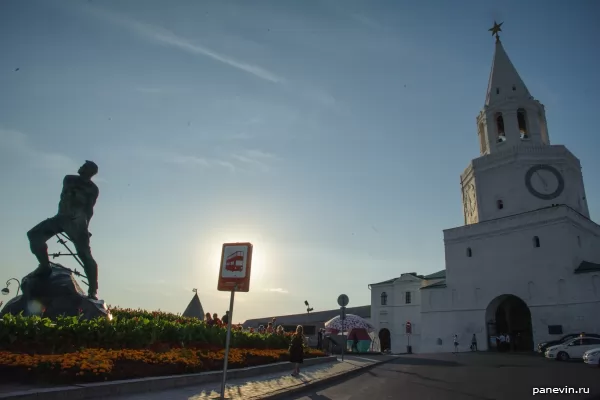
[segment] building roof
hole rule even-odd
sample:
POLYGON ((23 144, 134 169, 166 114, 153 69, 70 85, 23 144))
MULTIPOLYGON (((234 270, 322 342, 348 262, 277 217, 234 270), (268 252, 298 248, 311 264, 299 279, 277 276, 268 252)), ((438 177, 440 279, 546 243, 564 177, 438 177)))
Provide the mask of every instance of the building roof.
POLYGON ((497 102, 503 101, 510 96, 518 96, 522 98, 529 98, 531 96, 526 86, 506 53, 499 39, 495 43, 495 48, 486 96, 485 106, 489 106, 497 102))
POLYGON ((442 270, 429 275, 420 275, 415 272, 405 273, 402 274, 400 278, 395 278, 380 282, 376 283, 370 284, 370 286, 374 286, 386 284, 392 284, 403 276, 406 275, 411 275, 417 278, 426 280, 437 279, 444 279, 446 276, 446 270, 442 270))
POLYGON ((439 271, 429 275, 427 275, 423 278, 427 280, 440 279, 445 279, 446 277, 446 269, 439 271))
MULTIPOLYGON (((339 309, 334 309, 332 310, 323 311, 281 316, 271 316, 246 320, 242 325, 245 327, 256 327, 260 325, 265 325, 273 319, 271 318, 276 318, 276 325, 302 325, 323 323, 341 314, 339 309)), ((346 314, 351 314, 356 315, 362 318, 370 318, 371 314, 371 305, 366 306, 352 307, 346 308, 346 314)))
POLYGON ((590 262, 586 261, 582 261, 579 266, 575 269, 574 273, 578 274, 580 273, 599 272, 600 270, 600 264, 590 262))
POLYGON ((204 311, 197 293, 196 292, 188 305, 182 315, 184 317, 193 318, 197 318, 203 320, 205 315, 204 311))
POLYGON ((420 290, 426 289, 443 288, 447 287, 445 279, 437 282, 421 287, 420 290))
POLYGON ((400 278, 393 278, 388 280, 376 283, 371 284, 371 286, 386 284, 390 284, 395 282, 395 281, 400 278))

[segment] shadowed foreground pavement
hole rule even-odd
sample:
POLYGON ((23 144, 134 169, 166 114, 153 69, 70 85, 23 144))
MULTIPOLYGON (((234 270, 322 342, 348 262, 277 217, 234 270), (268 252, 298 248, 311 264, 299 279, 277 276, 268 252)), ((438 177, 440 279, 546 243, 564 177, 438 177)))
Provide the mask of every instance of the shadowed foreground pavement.
POLYGON ((406 355, 388 363, 373 368, 353 378, 303 394, 290 396, 289 400, 363 400, 396 399, 443 400, 508 399, 512 400, 538 398, 567 399, 600 399, 600 368, 594 368, 579 362, 559 362, 545 359, 537 356, 480 352, 475 353, 417 355, 406 355), (533 394, 533 387, 550 388, 589 388, 589 394, 533 394))

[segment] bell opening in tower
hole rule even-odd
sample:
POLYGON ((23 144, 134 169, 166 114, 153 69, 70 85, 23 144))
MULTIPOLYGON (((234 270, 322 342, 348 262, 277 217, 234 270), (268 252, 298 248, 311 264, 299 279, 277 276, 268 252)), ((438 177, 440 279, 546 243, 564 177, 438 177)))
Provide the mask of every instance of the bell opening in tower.
POLYGON ((521 108, 520 107, 517 111, 517 115, 518 127, 520 132, 520 136, 522 140, 526 140, 529 139, 528 133, 527 130, 527 115, 525 109, 521 108))
POLYGON ((504 126, 504 122, 502 114, 498 112, 495 117, 498 138, 497 141, 499 143, 506 141, 505 131, 504 126))

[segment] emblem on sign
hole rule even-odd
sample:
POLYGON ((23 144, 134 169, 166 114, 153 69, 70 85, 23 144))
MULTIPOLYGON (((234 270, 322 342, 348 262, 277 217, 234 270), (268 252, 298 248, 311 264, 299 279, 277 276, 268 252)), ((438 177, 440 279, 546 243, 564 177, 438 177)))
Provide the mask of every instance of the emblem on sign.
POLYGON ((220 268, 218 287, 218 291, 230 291, 234 290, 240 292, 249 292, 250 275, 253 245, 249 243, 227 243, 223 245, 220 268))

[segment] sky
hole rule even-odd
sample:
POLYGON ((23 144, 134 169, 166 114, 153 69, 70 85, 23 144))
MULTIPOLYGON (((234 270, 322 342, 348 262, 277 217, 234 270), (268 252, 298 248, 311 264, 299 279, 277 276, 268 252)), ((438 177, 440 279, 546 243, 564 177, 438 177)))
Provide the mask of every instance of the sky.
MULTIPOLYGON (((0 242, 2 279, 21 278, 36 267, 25 233, 33 226, 56 213, 63 175, 72 174, 87 159, 97 162, 100 194, 90 226, 93 253, 99 265, 99 297, 114 306, 183 312, 196 288, 206 312, 225 313, 230 293, 216 291, 222 243, 251 241, 254 246, 250 292, 235 295, 234 323, 257 317, 305 312, 305 299, 315 311, 336 308, 338 294, 348 294, 351 307, 370 304, 369 285, 408 272, 431 273, 444 269, 443 229, 464 225, 459 176, 479 151, 475 118, 483 107, 495 42, 488 30, 495 20, 503 21, 502 43, 531 93, 546 106, 550 141, 565 145, 581 160, 592 219, 600 217, 600 171, 598 118, 600 83, 597 72, 600 59, 595 26, 600 4, 593 0, 569 2, 559 0, 503 1, 283 1, 29 0, 0 1, 0 242)), ((62 250, 54 240, 48 241, 51 253, 62 250)), ((60 259, 67 267, 77 267, 73 259, 60 259)))

